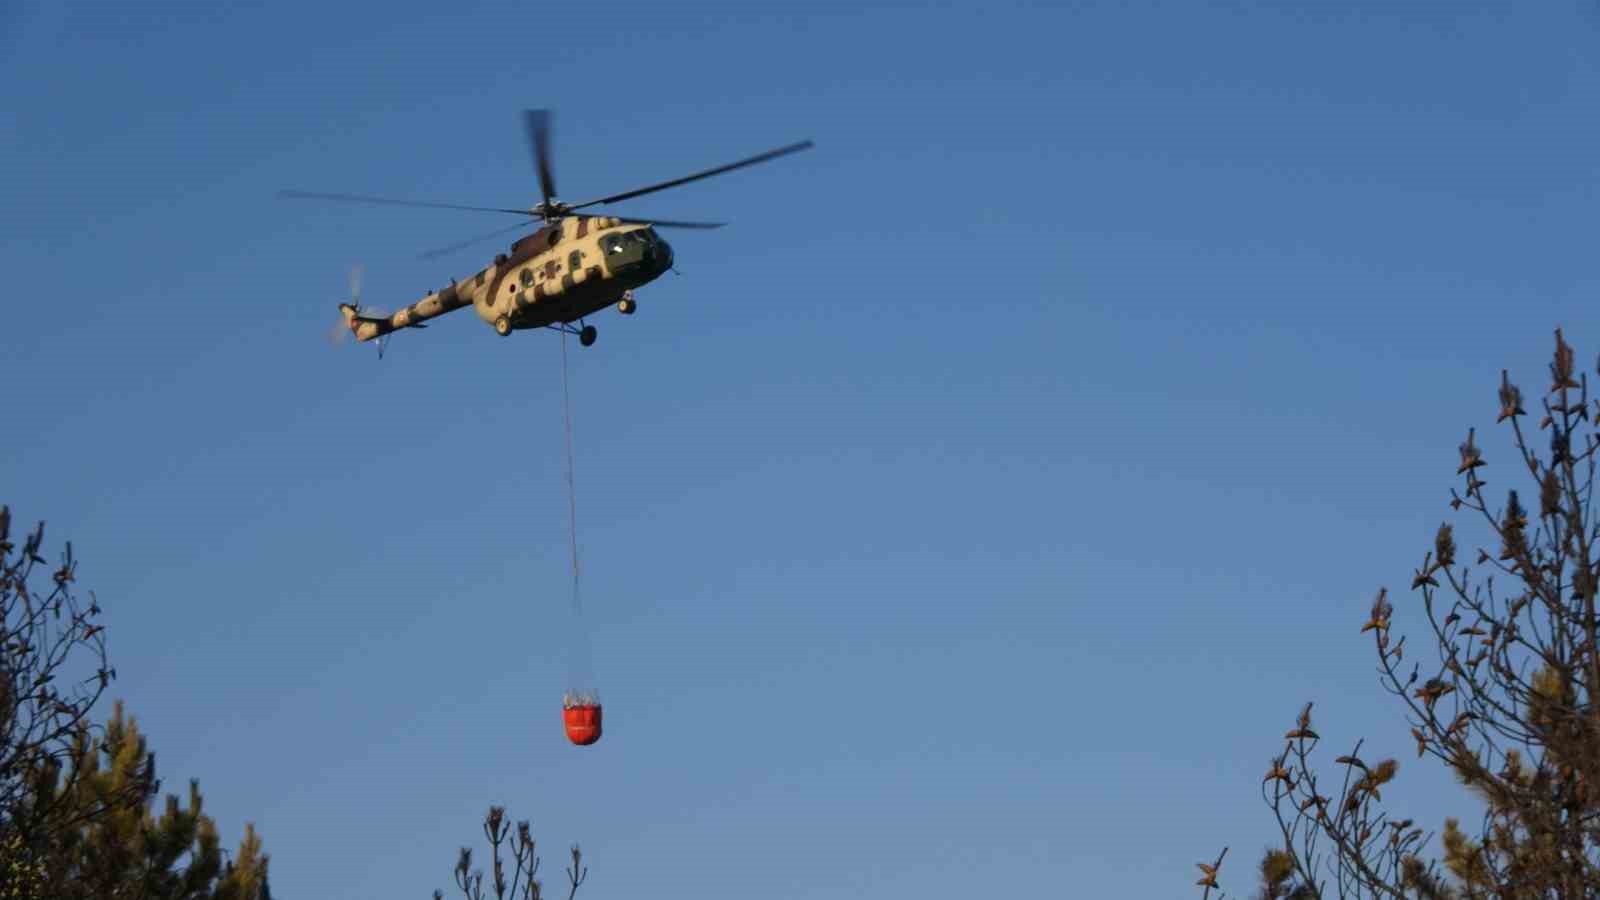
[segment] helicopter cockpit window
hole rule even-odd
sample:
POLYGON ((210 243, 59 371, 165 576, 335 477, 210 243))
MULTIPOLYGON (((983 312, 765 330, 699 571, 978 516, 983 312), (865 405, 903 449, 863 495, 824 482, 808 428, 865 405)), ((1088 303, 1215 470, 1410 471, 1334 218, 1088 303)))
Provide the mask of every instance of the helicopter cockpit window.
POLYGON ((648 246, 652 243, 647 232, 640 230, 611 234, 603 237, 601 242, 604 253, 608 256, 625 252, 635 247, 648 246))

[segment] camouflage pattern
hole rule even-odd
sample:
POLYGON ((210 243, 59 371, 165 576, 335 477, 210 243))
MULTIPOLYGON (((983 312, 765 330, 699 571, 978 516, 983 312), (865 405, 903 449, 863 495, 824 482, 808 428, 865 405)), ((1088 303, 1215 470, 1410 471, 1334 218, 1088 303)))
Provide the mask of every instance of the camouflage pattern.
POLYGON ((655 279, 672 267, 672 248, 656 234, 652 227, 610 217, 572 216, 550 223, 516 242, 490 266, 460 282, 456 282, 385 318, 362 316, 352 304, 339 305, 346 324, 359 341, 373 340, 400 329, 425 326, 421 323, 469 305, 499 333, 576 321, 622 300, 630 291, 655 279))

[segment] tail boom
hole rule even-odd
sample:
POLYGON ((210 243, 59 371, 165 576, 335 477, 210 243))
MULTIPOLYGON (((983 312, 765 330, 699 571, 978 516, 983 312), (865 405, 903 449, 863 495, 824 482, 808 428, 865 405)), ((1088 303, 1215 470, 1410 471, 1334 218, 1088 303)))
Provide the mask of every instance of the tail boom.
POLYGON ((346 325, 359 341, 363 342, 380 338, 397 330, 410 327, 423 328, 423 322, 471 304, 472 300, 458 291, 457 286, 453 284, 445 289, 429 294, 421 300, 386 317, 362 316, 357 308, 350 304, 340 304, 339 308, 346 325))

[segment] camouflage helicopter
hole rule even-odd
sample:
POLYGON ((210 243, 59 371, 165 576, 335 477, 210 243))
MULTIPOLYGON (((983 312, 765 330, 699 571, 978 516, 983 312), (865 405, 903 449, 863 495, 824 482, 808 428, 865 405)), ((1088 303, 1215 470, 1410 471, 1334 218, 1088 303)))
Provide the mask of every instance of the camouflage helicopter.
MULTIPOLYGON (((374 315, 359 304, 359 283, 353 279, 351 302, 338 305, 345 327, 361 342, 377 340, 380 358, 388 335, 404 328, 424 328, 425 321, 470 305, 501 337, 524 329, 549 328, 577 336, 583 346, 593 345, 598 332, 584 318, 614 303, 621 314, 633 314, 637 308, 633 292, 673 268, 673 248, 655 232, 656 228, 715 229, 726 223, 676 221, 622 216, 574 215, 580 209, 616 203, 760 163, 813 147, 809 139, 738 161, 672 180, 584 202, 570 204, 557 199, 550 158, 550 111, 524 110, 524 122, 542 194, 541 202, 528 209, 480 207, 398 200, 360 195, 294 191, 280 191, 282 197, 511 214, 540 224, 536 231, 513 242, 508 253, 498 254, 491 265, 392 314, 374 315)), ((523 221, 422 255, 426 258, 440 256, 502 234, 531 227, 523 221)))

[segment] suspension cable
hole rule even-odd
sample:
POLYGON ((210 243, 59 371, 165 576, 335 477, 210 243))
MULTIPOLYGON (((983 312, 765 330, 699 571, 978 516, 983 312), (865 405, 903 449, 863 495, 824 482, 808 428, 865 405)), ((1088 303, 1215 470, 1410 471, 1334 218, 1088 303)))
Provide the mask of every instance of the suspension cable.
POLYGON ((566 451, 566 474, 569 504, 569 540, 573 583, 572 602, 575 614, 582 616, 580 596, 580 574, 576 530, 575 481, 573 443, 573 430, 568 373, 567 334, 563 330, 561 340, 563 411, 566 451))

